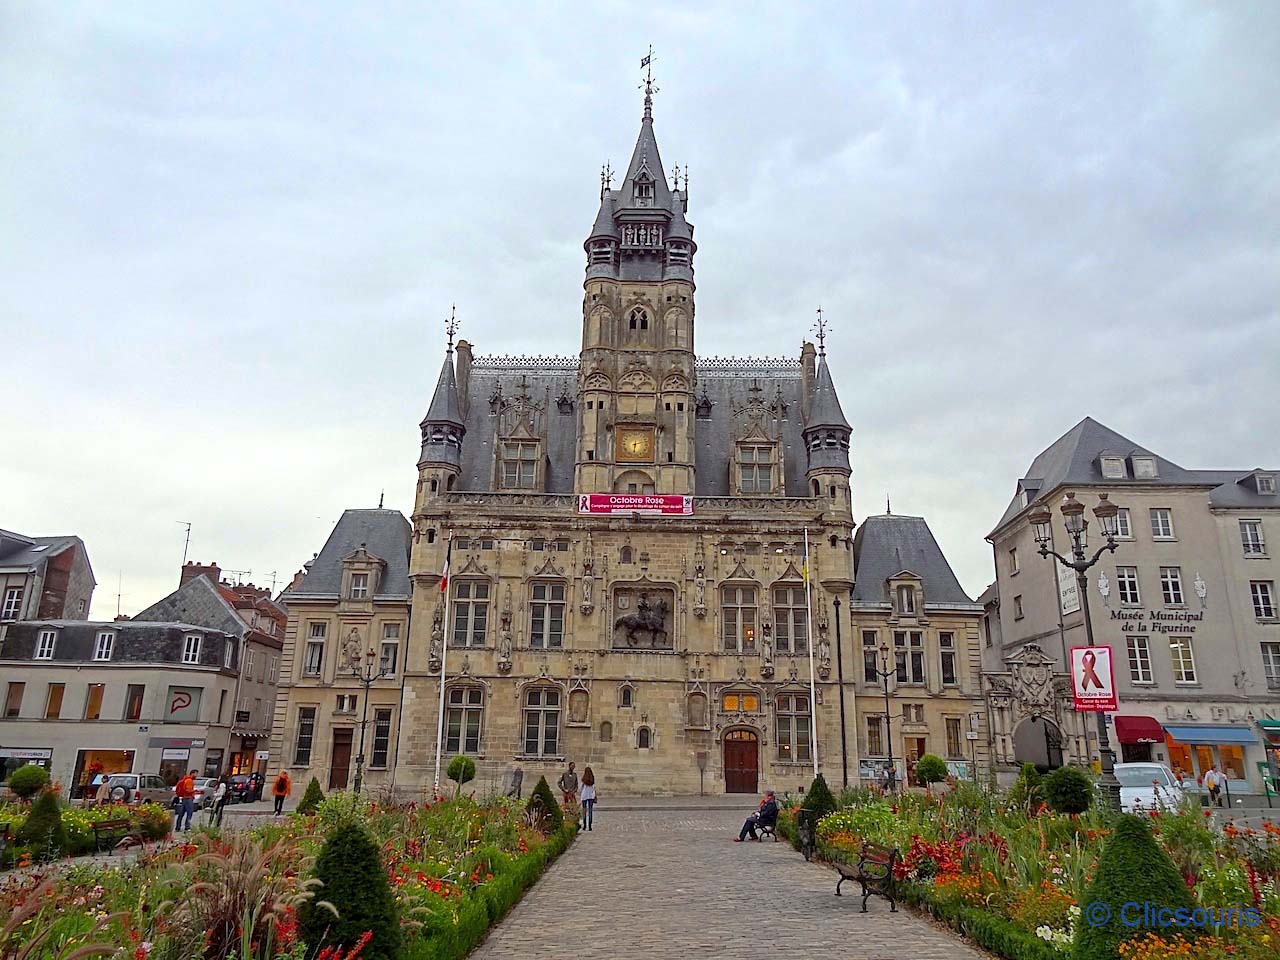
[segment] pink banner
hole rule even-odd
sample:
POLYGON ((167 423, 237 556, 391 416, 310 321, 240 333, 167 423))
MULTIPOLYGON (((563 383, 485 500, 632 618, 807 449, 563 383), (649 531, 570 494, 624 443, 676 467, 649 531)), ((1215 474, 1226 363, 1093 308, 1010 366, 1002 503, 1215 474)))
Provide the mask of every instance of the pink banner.
POLYGON ((578 512, 586 514, 633 514, 690 516, 693 512, 693 497, 680 495, 630 494, 580 494, 578 498, 578 512))

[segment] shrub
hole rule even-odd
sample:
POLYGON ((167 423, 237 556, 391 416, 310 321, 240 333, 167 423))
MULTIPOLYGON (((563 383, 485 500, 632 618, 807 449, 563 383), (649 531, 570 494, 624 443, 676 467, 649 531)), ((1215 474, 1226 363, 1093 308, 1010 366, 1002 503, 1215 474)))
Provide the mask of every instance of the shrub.
POLYGON ((554 834, 560 830, 564 821, 563 814, 559 805, 555 799, 544 775, 539 780, 534 790, 531 794, 526 809, 535 818, 540 830, 549 835, 554 834))
POLYGON ((296 813, 306 816, 314 815, 325 798, 317 777, 312 777, 296 809, 296 813))
POLYGON ((325 947, 351 948, 368 932, 373 934, 362 955, 365 960, 394 960, 400 949, 401 935, 394 899, 375 843, 359 823, 348 821, 337 828, 327 839, 316 863, 314 875, 323 884, 316 894, 318 902, 308 901, 299 908, 299 925, 312 954, 318 953, 325 947), (330 904, 337 913, 336 918, 326 905, 330 904))
POLYGON ((1044 798, 1055 812, 1066 814, 1082 814, 1088 810, 1093 800, 1093 784, 1090 776, 1078 767, 1062 767, 1052 772, 1043 780, 1042 789, 1044 798))
POLYGON ((1021 806, 1030 811, 1038 807, 1043 800, 1042 789, 1042 777, 1032 763, 1024 763, 1017 779, 1009 793, 1009 799, 1013 804, 1021 806))
POLYGON ((353 823, 363 826, 368 826, 367 806, 357 794, 337 791, 324 798, 317 806, 317 821, 322 832, 327 835, 340 827, 353 823))
POLYGON ((823 776, 820 772, 814 779, 804 799, 803 808, 814 812, 816 821, 836 810, 836 802, 823 776))
POLYGON ((29 799, 49 784, 50 780, 48 772, 42 767, 36 764, 28 764, 14 770, 10 775, 8 781, 9 788, 14 794, 23 799, 29 799))
POLYGON ((476 766, 472 759, 464 755, 457 755, 449 762, 446 772, 448 778, 456 783, 455 796, 459 796, 463 785, 475 778, 476 766))
POLYGON ((948 773, 945 761, 936 755, 932 754, 925 754, 917 762, 915 768, 916 777, 920 785, 927 787, 934 783, 945 781, 948 773))
POLYGON ((1124 904, 1149 902, 1171 910, 1185 909, 1190 913, 1196 905, 1189 889, 1168 855, 1157 845, 1147 821, 1135 815, 1123 815, 1118 818, 1098 860, 1096 874, 1082 899, 1085 909, 1085 922, 1077 926, 1073 955, 1078 960, 1113 960, 1118 955, 1120 943, 1148 932, 1142 925, 1126 927, 1122 922, 1121 911, 1124 904), (1093 925, 1102 908, 1091 909, 1096 901, 1105 904, 1110 912, 1106 923, 1093 925))
POLYGON ((16 836, 18 843, 31 847, 34 858, 42 860, 51 860, 60 857, 68 848, 69 840, 62 818, 58 797, 50 790, 43 790, 33 802, 30 813, 16 836))

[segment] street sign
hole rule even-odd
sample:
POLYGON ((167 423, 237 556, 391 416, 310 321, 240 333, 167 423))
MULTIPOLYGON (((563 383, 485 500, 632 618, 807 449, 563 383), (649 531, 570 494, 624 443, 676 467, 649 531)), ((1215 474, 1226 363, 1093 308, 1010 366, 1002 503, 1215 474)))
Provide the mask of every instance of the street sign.
POLYGON ((1071 648, 1071 671, 1075 710, 1083 712, 1104 712, 1118 710, 1118 705, 1114 677, 1112 650, 1111 646, 1084 646, 1071 648))
POLYGON ((975 741, 979 739, 979 733, 976 731, 966 731, 966 740, 975 741))
POLYGON ((688 516, 693 514, 693 496, 662 494, 579 494, 578 499, 578 512, 582 514, 628 514, 688 516))

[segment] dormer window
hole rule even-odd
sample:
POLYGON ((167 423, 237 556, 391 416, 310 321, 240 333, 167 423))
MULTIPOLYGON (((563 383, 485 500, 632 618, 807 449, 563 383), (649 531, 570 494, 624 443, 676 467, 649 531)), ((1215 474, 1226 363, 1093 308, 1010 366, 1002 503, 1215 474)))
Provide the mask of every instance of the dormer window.
POLYGON ((502 486, 507 489, 535 489, 537 479, 538 443, 523 441, 508 441, 503 444, 503 453, 501 467, 502 486))
POLYGON ((1155 458, 1146 456, 1142 457, 1132 457, 1134 475, 1135 479, 1155 479, 1158 475, 1157 466, 1155 458))
POLYGON ((912 616, 916 615, 916 591, 914 586, 909 584, 901 584, 896 587, 895 595, 898 615, 912 616))
POLYGON ((368 597, 369 574, 365 573, 357 573, 351 575, 350 590, 349 594, 351 599, 364 599, 368 597))
POLYGON ((1257 489, 1258 493, 1264 495, 1276 495, 1276 480, 1275 475, 1269 474, 1258 474, 1256 477, 1257 489))
POLYGON ((637 206, 652 206, 655 193, 655 186, 653 181, 647 177, 642 175, 634 182, 634 196, 637 206))
POLYGON ((1124 479, 1126 476, 1126 470, 1124 457, 1104 456, 1101 459, 1101 470, 1103 478, 1108 479, 1124 479))
POLYGON ((739 489, 742 494, 765 494, 772 493, 774 489, 774 464, 776 450, 773 444, 755 444, 745 443, 738 446, 738 463, 739 489))

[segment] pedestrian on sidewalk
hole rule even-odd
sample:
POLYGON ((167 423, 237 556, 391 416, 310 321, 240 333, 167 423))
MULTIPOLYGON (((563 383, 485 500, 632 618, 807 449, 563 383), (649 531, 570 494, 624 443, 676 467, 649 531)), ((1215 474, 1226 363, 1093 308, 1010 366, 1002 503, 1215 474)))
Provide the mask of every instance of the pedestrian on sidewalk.
POLYGON ((291 780, 287 771, 282 770, 277 777, 273 785, 272 793, 274 800, 274 813, 277 817, 283 814, 283 807, 285 799, 289 796, 291 789, 291 780))
POLYGON ((593 811, 596 800, 595 777, 591 766, 586 766, 582 777, 581 804, 582 811, 581 816, 583 829, 591 831, 593 822, 593 811))
POLYGON ((212 819, 213 825, 221 828, 223 821, 224 810, 228 801, 230 791, 227 776, 221 776, 218 781, 215 791, 212 809, 212 819))
POLYGON ((562 802, 564 806, 576 802, 579 782, 574 763, 569 761, 567 770, 562 774, 557 782, 558 787, 562 793, 562 802))
POLYGON ((767 790, 759 806, 758 810, 746 819, 738 837, 734 842, 743 842, 749 834, 752 841, 760 841, 756 831, 758 827, 775 826, 778 818, 779 808, 774 790, 767 790))
POLYGON ((188 774, 180 779, 175 787, 175 795, 178 802, 174 830, 189 831, 195 810, 195 777, 197 773, 197 769, 191 769, 188 774))
POLYGON ((1203 775, 1203 783, 1209 794, 1210 803, 1221 807, 1220 793, 1222 785, 1222 775, 1217 771, 1215 766, 1212 763, 1203 775))

